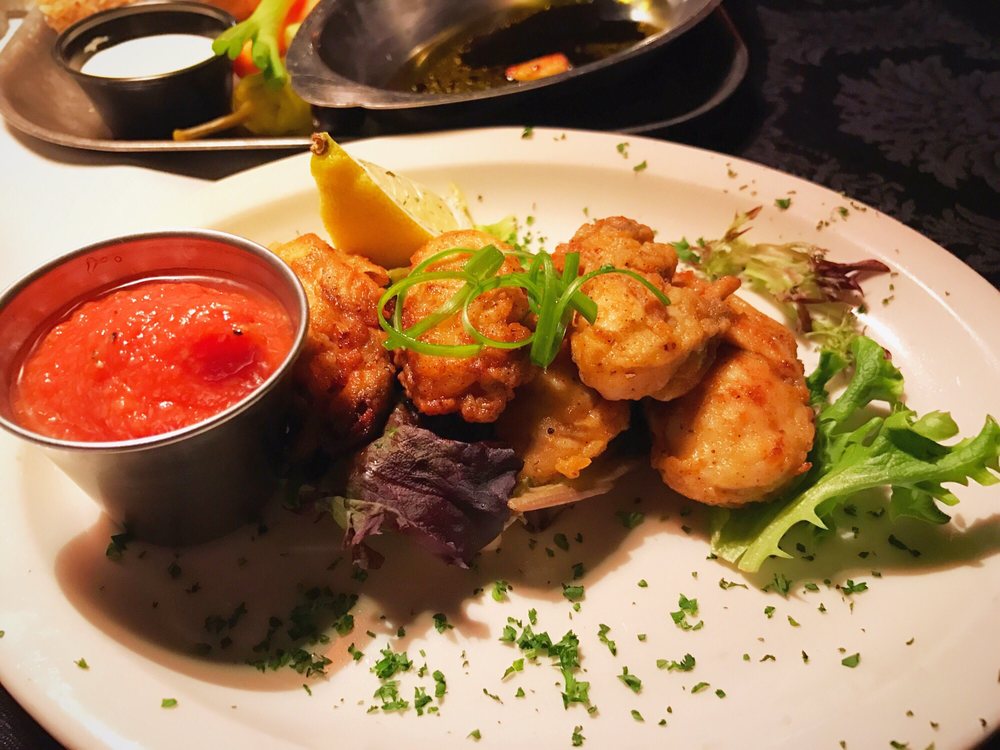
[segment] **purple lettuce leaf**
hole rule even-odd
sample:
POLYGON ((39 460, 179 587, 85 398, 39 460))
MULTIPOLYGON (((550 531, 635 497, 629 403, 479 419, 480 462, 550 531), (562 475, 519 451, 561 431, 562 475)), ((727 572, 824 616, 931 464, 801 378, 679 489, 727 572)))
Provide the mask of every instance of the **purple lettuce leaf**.
POLYGON ((470 443, 442 438, 429 430, 410 424, 388 426, 385 435, 354 456, 344 497, 336 500, 342 506, 334 509, 334 515, 345 529, 345 545, 351 549, 358 564, 364 565, 370 560, 363 541, 386 530, 409 534, 433 553, 452 563, 467 567, 474 555, 502 531, 510 515, 507 503, 513 491, 522 463, 512 449, 487 442, 470 443))

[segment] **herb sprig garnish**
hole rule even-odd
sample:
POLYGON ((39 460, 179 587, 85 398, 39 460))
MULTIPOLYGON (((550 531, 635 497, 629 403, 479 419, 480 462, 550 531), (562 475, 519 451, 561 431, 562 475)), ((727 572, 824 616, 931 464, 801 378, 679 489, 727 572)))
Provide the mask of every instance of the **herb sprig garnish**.
POLYGON ((594 323, 598 312, 596 303, 582 291, 582 286, 595 277, 611 273, 621 274, 636 280, 664 305, 670 304, 667 296, 638 272, 607 265, 581 275, 579 253, 566 253, 562 272, 557 271, 552 255, 546 252, 501 251, 493 244, 474 251, 466 248, 451 248, 432 255, 416 265, 408 275, 391 285, 379 300, 379 324, 389 334, 384 346, 389 349, 405 348, 426 355, 465 358, 475 356, 485 347, 516 349, 530 345, 530 361, 541 367, 547 367, 557 355, 573 315, 577 313, 590 323, 594 323), (535 331, 517 341, 502 341, 488 337, 478 330, 470 319, 470 306, 480 295, 499 288, 521 288, 526 293, 530 310, 536 317, 535 331), (463 286, 435 312, 405 328, 402 321, 404 303, 408 291, 419 284, 442 281, 464 281, 463 286), (436 326, 460 314, 464 330, 473 343, 463 344, 438 344, 422 340, 422 336, 436 326), (443 261, 463 255, 469 256, 461 270, 429 270, 443 261), (504 274, 499 273, 507 256, 516 257, 527 270, 504 274), (394 300, 395 305, 390 318, 385 316, 385 307, 394 300))

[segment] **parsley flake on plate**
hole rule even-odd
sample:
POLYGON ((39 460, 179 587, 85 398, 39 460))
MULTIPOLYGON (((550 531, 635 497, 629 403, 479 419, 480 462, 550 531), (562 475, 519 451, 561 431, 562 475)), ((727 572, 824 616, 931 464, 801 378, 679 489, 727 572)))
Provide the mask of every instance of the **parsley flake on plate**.
POLYGON ((644 513, 637 511, 617 511, 615 515, 619 518, 625 528, 632 530, 644 521, 644 513))
POLYGON ((619 680, 635 693, 639 693, 642 688, 642 680, 630 672, 626 665, 623 669, 622 674, 618 675, 619 680))
POLYGON ((607 646, 612 655, 617 655, 617 646, 615 641, 608 638, 607 635, 610 631, 610 626, 603 624, 599 624, 598 640, 607 646))
POLYGON ((501 602, 507 599, 508 592, 511 588, 510 584, 505 580, 499 579, 494 582, 491 594, 494 601, 501 602))
POLYGON ((688 672, 693 670, 696 664, 696 660, 690 653, 686 653, 680 661, 676 661, 664 659, 657 659, 656 664, 659 669, 665 669, 668 671, 679 671, 688 672))
POLYGON ((448 622, 447 616, 443 613, 435 613, 432 617, 435 629, 440 633, 442 633, 449 629, 453 629, 454 626, 448 622))
POLYGON ((678 602, 679 610, 670 613, 673 621, 681 630, 700 630, 704 623, 700 620, 696 623, 692 623, 688 621, 688 617, 693 618, 698 616, 698 604, 697 599, 688 599, 684 594, 680 594, 678 602))

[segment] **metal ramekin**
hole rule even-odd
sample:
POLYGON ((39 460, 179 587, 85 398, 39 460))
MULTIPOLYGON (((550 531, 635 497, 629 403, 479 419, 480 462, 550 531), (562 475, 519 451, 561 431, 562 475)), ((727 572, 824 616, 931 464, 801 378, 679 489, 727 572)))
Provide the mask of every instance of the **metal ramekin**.
POLYGON ((137 38, 169 33, 192 34, 214 38, 234 24, 236 19, 221 9, 195 2, 177 0, 173 2, 139 3, 101 11, 74 24, 59 35, 53 49, 55 61, 86 93, 116 138, 129 139, 170 138, 174 129, 187 127, 202 123, 229 112, 231 107, 232 63, 224 56, 215 56, 189 67, 144 77, 101 77, 84 73, 79 69, 94 54, 115 44, 137 38))
POLYGON ((96 243, 54 260, 12 286, 0 298, 0 426, 43 451, 118 522, 137 537, 151 542, 173 545, 193 544, 219 536, 252 519, 277 486, 276 470, 289 400, 291 371, 304 343, 309 312, 303 287, 291 269, 268 249, 243 238, 211 230, 179 230, 130 235, 96 243), (295 332, 292 348, 279 367, 254 393, 209 419, 175 431, 137 439, 109 442, 80 442, 49 438, 18 425, 11 411, 11 388, 28 347, 81 300, 139 279, 167 275, 234 280, 268 292, 287 310, 295 332))

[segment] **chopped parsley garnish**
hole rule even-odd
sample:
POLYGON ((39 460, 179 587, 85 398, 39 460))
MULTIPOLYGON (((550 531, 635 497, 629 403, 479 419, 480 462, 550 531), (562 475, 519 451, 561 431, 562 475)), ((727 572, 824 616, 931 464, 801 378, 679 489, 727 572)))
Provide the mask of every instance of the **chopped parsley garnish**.
POLYGON ((409 671, 412 667, 412 663, 405 652, 395 653, 388 645, 381 650, 382 658, 375 663, 371 670, 380 679, 388 679, 400 672, 409 671))
POLYGON ((792 582, 787 577, 780 573, 775 573, 773 577, 772 582, 765 587, 765 590, 772 588, 782 596, 787 598, 792 582))
POLYGON ((629 142, 621 142, 616 145, 616 149, 619 154, 623 156, 623 158, 628 158, 628 152, 629 142))
POLYGON ((604 624, 600 624, 598 634, 598 640, 607 646, 612 655, 617 655, 617 647, 615 641, 609 639, 607 635, 610 631, 610 626, 604 624))
POLYGON ((633 529, 639 525, 644 521, 644 513, 637 511, 617 511, 616 515, 627 529, 633 529))
POLYGON ((435 613, 432 617, 435 629, 440 633, 442 633, 449 629, 453 629, 454 626, 448 622, 447 616, 443 613, 435 613))
POLYGON ((670 613, 673 621, 681 630, 698 630, 702 628, 704 623, 700 620, 693 624, 688 621, 688 617, 693 618, 698 616, 698 606, 697 599, 688 599, 684 594, 680 594, 678 602, 679 610, 670 613))
POLYGON ((578 580, 583 577, 584 573, 584 567, 583 563, 575 563, 572 567, 572 580, 578 580))
POLYGON ((716 689, 715 694, 721 699, 726 697, 726 693, 721 689, 716 689))
POLYGON ((432 697, 427 694, 425 688, 421 686, 416 686, 414 690, 414 695, 413 704, 418 716, 422 716, 424 713, 425 706, 432 701, 432 697))
POLYGON ((172 561, 168 567, 167 571, 171 578, 175 579, 179 577, 182 573, 182 569, 176 561, 172 561))
POLYGON ((693 694, 701 692, 709 687, 710 687, 710 683, 706 682, 700 682, 696 684, 691 688, 691 693, 693 694))
POLYGON ((641 588, 646 588, 648 587, 648 583, 645 579, 641 579, 637 582, 637 586, 641 588))
POLYGON ((482 689, 483 694, 495 701, 502 704, 503 702, 497 694, 491 693, 485 688, 482 689))
POLYGON ((173 708, 178 705, 178 701, 173 698, 165 698, 161 700, 161 708, 173 708))
POLYGON ((501 579, 494 582, 491 595, 494 601, 501 602, 507 599, 507 594, 511 587, 507 581, 501 579))
MULTIPOLYGON (((330 661, 327 657, 310 652, 306 647, 329 642, 330 638, 326 630, 331 617, 335 624, 353 607, 357 600, 356 594, 333 594, 329 588, 315 587, 306 591, 301 602, 293 608, 288 617, 289 623, 285 631, 286 642, 282 645, 274 645, 278 632, 285 624, 281 618, 270 617, 266 636, 251 649, 260 656, 247 662, 261 671, 274 670, 287 666, 304 675, 323 674, 330 661)), ((227 623, 235 624, 239 607, 227 623)), ((210 620, 213 627, 217 625, 216 620, 210 620)), ((347 623, 340 623, 343 628, 347 623)))
POLYGON ((517 691, 515 693, 515 697, 518 698, 522 698, 526 695, 524 690, 522 687, 518 687, 517 691))
POLYGON ((568 539, 564 533, 558 533, 553 536, 553 541, 555 545, 564 551, 568 551, 569 547, 569 543, 568 539))
POLYGON ((363 658, 364 654, 363 652, 356 648, 355 644, 351 643, 348 648, 348 652, 352 657, 354 661, 358 661, 363 658))
POLYGON ((82 670, 89 670, 89 665, 85 659, 81 657, 81 658, 73 662, 82 670))
POLYGON ((638 722, 644 722, 644 719, 642 715, 638 710, 632 709, 630 713, 633 719, 638 722))
POLYGON ((582 733, 582 725, 578 725, 573 728, 573 731, 571 737, 571 742, 573 747, 577 747, 581 746, 584 742, 586 738, 582 733))
POLYGON ((696 664, 696 660, 690 653, 686 653, 680 661, 676 661, 663 659, 657 659, 656 664, 659 669, 665 669, 669 671, 679 671, 688 672, 693 670, 696 664))
POLYGON ((791 204, 791 198, 780 198, 775 200, 775 204, 779 209, 784 210, 788 209, 791 204))
POLYGON ((577 602, 583 599, 585 592, 584 585, 562 584, 563 596, 568 600, 572 602, 577 602))
POLYGON ((764 612, 768 619, 772 618, 775 611, 775 607, 769 605, 764 608, 764 612))
MULTIPOLYGON (((522 131, 521 138, 524 139, 531 139, 533 136, 534 126, 525 126, 522 131)), ((478 738, 478 729, 477 732, 477 740, 478 738)))
POLYGON ((341 636, 345 636, 353 630, 354 626, 354 617, 349 613, 345 613, 333 623, 334 630, 341 636))
POLYGON ((505 671, 501 679, 505 679, 514 673, 523 671, 524 667, 524 658, 520 658, 515 660, 505 671))
POLYGON ((642 680, 635 675, 630 673, 628 668, 626 665, 623 669, 622 674, 618 675, 618 679, 621 681, 635 693, 640 693, 642 686, 642 680))
POLYGON ((374 697, 382 701, 381 708, 383 712, 404 711, 410 706, 409 702, 399 696, 399 682, 395 680, 387 680, 380 685, 373 694, 374 697))
POLYGON ((720 578, 719 585, 723 590, 727 590, 736 587, 747 589, 749 587, 745 584, 732 581, 729 581, 724 578, 720 578))
POLYGON ((808 582, 804 584, 804 589, 811 592, 815 592, 819 591, 819 586, 812 582, 808 582))
POLYGON ((841 588, 843 594, 850 595, 868 590, 867 582, 859 582, 855 583, 852 579, 848 579, 845 584, 841 588))
POLYGON ((644 160, 633 167, 633 171, 637 173, 646 170, 648 165, 646 160, 644 160))
POLYGON ((502 641, 513 643, 524 653, 527 659, 534 662, 539 656, 548 656, 554 660, 554 666, 561 671, 564 681, 562 697, 565 709, 572 703, 581 703, 589 705, 589 682, 577 680, 575 674, 580 667, 579 640, 572 631, 568 631, 558 643, 553 643, 551 637, 546 632, 534 633, 531 624, 524 625, 510 617, 502 641), (508 627, 513 631, 513 624, 521 628, 520 636, 514 629, 513 639, 509 639, 508 627))
POLYGON ((841 664, 846 667, 855 668, 860 662, 860 653, 855 653, 842 659, 841 664))
POLYGON ((432 673, 432 677, 435 683, 435 696, 439 699, 445 695, 447 691, 447 683, 444 675, 440 670, 436 670, 432 673))
POLYGON ((787 615, 787 619, 789 623, 792 627, 800 627, 800 623, 795 620, 791 615, 787 615))
POLYGON ((108 559, 115 561, 121 560, 123 554, 127 549, 128 544, 132 539, 131 532, 125 531, 118 534, 112 535, 105 554, 108 559))

